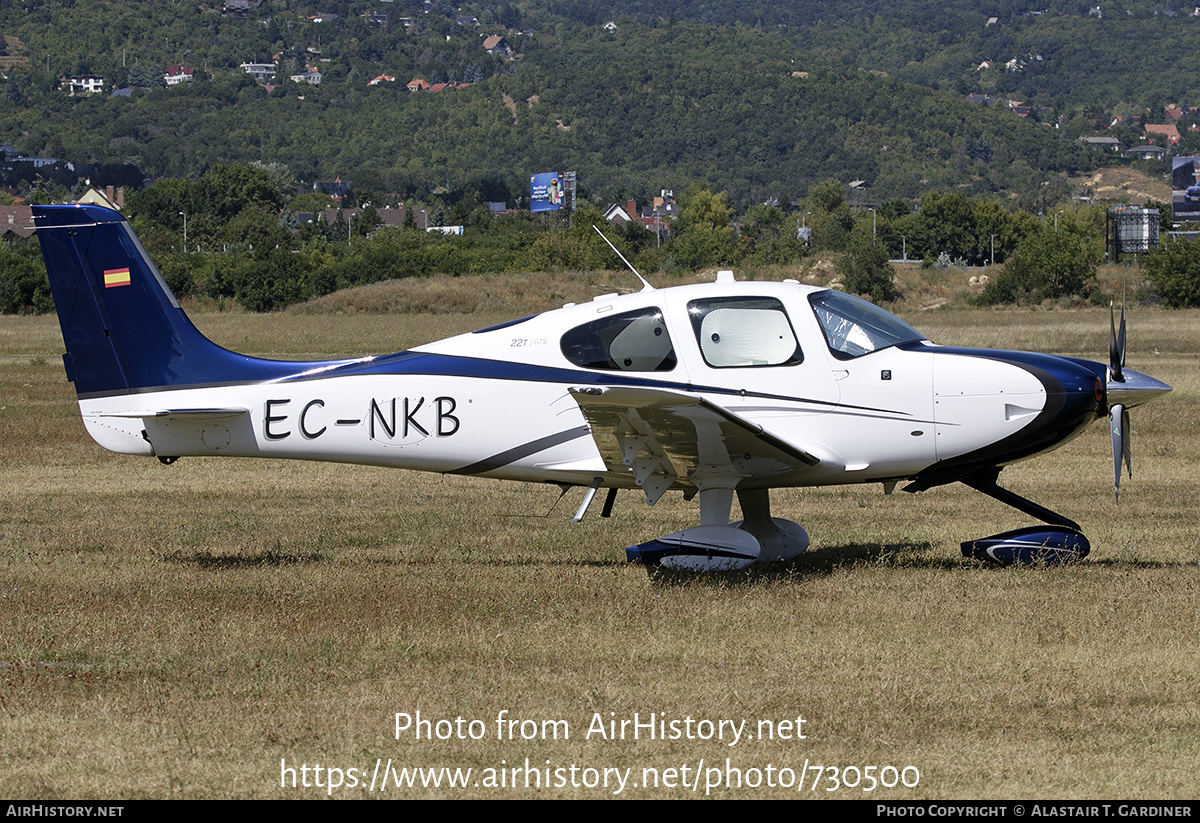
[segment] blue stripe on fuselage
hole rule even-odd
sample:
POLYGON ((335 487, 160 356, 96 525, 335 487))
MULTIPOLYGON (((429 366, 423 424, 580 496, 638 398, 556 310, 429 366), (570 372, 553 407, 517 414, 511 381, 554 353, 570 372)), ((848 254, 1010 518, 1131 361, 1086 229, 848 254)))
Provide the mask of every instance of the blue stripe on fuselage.
POLYGON ((956 481, 980 469, 1006 465, 1051 449, 1078 434, 1095 419, 1100 407, 1095 396, 1095 381, 1104 379, 1106 367, 1092 361, 1039 353, 937 346, 931 349, 920 346, 922 350, 940 354, 988 359, 1022 368, 1040 381, 1046 393, 1045 405, 1040 413, 1018 432, 977 450, 935 463, 917 475, 916 482, 908 490, 917 490, 956 481))

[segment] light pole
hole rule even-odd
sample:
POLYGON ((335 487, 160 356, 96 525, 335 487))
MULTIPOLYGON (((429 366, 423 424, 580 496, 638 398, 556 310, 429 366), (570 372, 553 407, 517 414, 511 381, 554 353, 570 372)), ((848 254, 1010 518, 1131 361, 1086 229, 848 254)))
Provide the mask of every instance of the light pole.
POLYGON ((179 212, 178 214, 183 217, 183 240, 184 250, 186 253, 187 247, 187 216, 185 212, 179 212))
POLYGON ((807 247, 809 244, 809 234, 806 223, 806 217, 812 214, 810 212, 802 212, 801 214, 802 226, 798 228, 798 240, 801 240, 807 247))

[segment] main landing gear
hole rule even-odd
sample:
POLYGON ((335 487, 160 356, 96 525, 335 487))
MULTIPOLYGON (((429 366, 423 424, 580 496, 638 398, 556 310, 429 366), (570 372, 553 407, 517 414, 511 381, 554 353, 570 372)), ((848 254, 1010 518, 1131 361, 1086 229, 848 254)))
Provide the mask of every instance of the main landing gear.
POLYGON ((809 546, 809 536, 802 527, 790 520, 770 517, 769 493, 768 489, 737 490, 737 496, 745 519, 730 523, 729 518, 734 490, 721 488, 700 490, 701 525, 627 548, 627 558, 632 562, 656 564, 668 569, 699 571, 724 571, 741 569, 759 560, 773 561, 791 559, 803 553, 809 546))

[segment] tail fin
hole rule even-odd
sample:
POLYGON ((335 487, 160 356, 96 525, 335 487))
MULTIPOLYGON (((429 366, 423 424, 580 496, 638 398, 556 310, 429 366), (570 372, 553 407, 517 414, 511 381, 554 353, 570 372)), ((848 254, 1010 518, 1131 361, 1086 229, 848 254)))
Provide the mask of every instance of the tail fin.
POLYGON ((121 214, 101 206, 74 206, 33 206, 33 215, 66 348, 63 362, 80 398, 132 393, 152 389, 274 379, 299 372, 306 363, 262 360, 230 352, 209 341, 193 325, 121 214))

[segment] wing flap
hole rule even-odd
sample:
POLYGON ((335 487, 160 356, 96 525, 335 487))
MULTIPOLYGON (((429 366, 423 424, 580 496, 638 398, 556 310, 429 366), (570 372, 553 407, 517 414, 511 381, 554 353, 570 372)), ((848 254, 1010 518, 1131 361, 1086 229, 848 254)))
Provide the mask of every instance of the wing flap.
POLYGON ((569 389, 588 422, 593 437, 608 470, 617 473, 633 471, 635 483, 644 490, 651 505, 676 482, 697 488, 716 487, 731 488, 745 478, 768 478, 810 469, 820 462, 817 457, 773 435, 760 426, 694 394, 661 389, 638 387, 581 387, 569 389))

